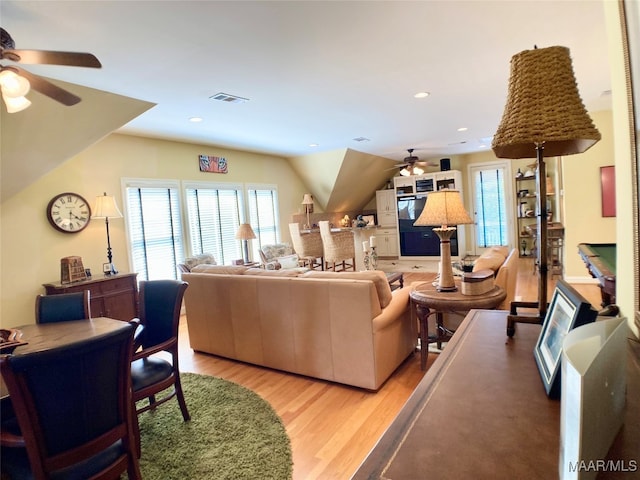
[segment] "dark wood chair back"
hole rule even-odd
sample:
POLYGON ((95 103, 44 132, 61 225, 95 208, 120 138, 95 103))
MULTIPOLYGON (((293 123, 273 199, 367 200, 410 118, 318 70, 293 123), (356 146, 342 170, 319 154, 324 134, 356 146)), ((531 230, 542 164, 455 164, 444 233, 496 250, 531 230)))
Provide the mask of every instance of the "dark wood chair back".
POLYGON ((47 323, 63 321, 88 319, 91 318, 90 307, 90 290, 85 290, 81 292, 68 293, 55 295, 38 295, 36 298, 35 315, 36 323, 47 323))
POLYGON ((134 401, 148 399, 148 405, 137 406, 137 414, 150 410, 176 396, 185 422, 190 419, 180 382, 178 355, 178 331, 183 295, 189 283, 173 280, 154 280, 152 281, 141 281, 139 287, 140 311, 142 327, 136 336, 134 357, 131 365, 134 401), (171 356, 170 362, 154 354, 167 351, 171 356), (156 398, 156 394, 172 386, 171 391, 160 398, 156 398))
POLYGON ((133 349, 133 335, 139 320, 123 323, 123 328, 82 341, 44 351, 0 357, 0 370, 8 390, 25 448, 2 447, 2 468, 12 478, 88 478, 97 479, 116 478, 126 471, 130 479, 141 479, 135 437, 137 419, 133 414, 130 368, 133 349))

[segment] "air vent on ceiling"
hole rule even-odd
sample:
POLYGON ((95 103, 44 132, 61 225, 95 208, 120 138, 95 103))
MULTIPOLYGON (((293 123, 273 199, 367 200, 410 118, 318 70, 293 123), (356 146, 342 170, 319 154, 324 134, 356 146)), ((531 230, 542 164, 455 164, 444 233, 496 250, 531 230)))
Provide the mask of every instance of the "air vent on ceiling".
POLYGON ((248 101, 249 99, 221 92, 218 93, 210 97, 211 99, 230 103, 244 103, 248 101))
POLYGON ((357 137, 353 139, 353 140, 357 142, 366 142, 370 141, 370 139, 365 137, 357 137))

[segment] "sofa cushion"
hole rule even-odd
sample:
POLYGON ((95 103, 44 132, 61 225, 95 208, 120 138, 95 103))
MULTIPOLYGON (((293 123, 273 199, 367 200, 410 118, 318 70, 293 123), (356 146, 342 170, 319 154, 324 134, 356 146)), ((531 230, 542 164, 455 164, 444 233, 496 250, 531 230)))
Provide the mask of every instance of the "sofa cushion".
POLYGON ((194 267, 191 270, 192 273, 222 274, 242 274, 249 268, 244 266, 216 265, 212 265, 202 264, 194 267))
POLYGON ((281 269, 279 270, 268 270, 260 268, 250 268, 243 272, 244 275, 256 275, 267 276, 290 277, 296 277, 302 273, 306 272, 308 270, 305 268, 281 269))
POLYGON ((381 308, 385 308, 391 301, 393 297, 391 289, 384 272, 380 271, 345 272, 317 271, 312 270, 300 276, 306 278, 334 278, 341 279, 364 280, 368 280, 373 282, 376 290, 381 308))
POLYGON ((292 255, 281 256, 276 258, 276 260, 280 265, 282 269, 290 269, 299 267, 299 260, 297 254, 290 254, 292 255))

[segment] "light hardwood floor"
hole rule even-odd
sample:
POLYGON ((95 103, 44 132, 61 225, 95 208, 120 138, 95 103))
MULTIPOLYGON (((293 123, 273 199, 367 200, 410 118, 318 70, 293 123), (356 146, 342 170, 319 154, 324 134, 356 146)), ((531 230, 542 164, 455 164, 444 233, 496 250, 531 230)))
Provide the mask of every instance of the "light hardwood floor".
MULTIPOLYGON (((392 421, 425 373, 420 370, 419 354, 414 354, 405 361, 379 391, 374 393, 354 388, 285 373, 228 360, 210 355, 195 353, 189 348, 186 322, 183 317, 180 329, 180 354, 181 370, 220 377, 241 384, 257 393, 270 403, 283 420, 291 440, 294 461, 293 476, 295 480, 330 479, 342 480, 349 479, 392 421)), ((532 259, 520 259, 516 300, 537 301, 537 276, 533 272, 532 259)), ((600 302, 600 294, 597 285, 575 285, 576 289, 596 307, 600 302)), ((424 279, 424 273, 407 273, 405 277, 405 285, 424 279)), ((556 279, 549 279, 549 290, 551 297, 556 279)), ((438 355, 429 353, 429 367, 438 355)), ((199 413, 191 412, 192 416, 199 413)))

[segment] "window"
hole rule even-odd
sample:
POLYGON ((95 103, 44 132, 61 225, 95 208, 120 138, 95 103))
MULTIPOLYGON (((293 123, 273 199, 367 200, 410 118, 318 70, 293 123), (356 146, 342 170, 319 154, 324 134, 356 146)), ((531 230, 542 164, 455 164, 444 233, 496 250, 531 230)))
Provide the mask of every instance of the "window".
POLYGON ((490 166, 473 168, 474 196, 474 209, 476 213, 476 246, 482 248, 495 245, 508 245, 508 232, 506 208, 504 175, 505 169, 501 167, 495 168, 490 166))
POLYGON ((248 215, 249 221, 256 235, 256 240, 252 242, 254 259, 259 258, 258 249, 263 245, 279 243, 280 239, 279 230, 278 205, 277 190, 275 186, 261 186, 251 185, 247 187, 248 207, 248 215))
POLYGON ((192 254, 205 253, 211 253, 219 264, 230 264, 233 260, 242 258, 242 252, 241 243, 235 239, 235 235, 242 221, 241 214, 243 207, 242 191, 240 185, 190 184, 185 184, 185 193, 190 245, 192 254))
POLYGON ((138 273, 138 280, 178 279, 177 264, 184 259, 183 239, 178 186, 177 182, 123 180, 126 197, 128 233, 129 238, 131 261, 134 271, 138 273))

